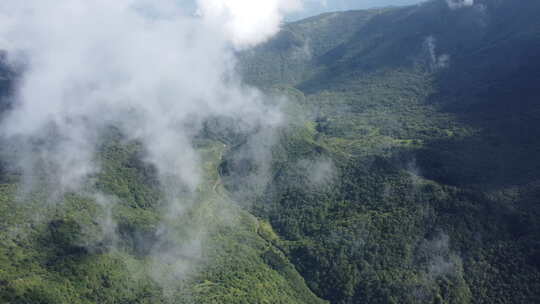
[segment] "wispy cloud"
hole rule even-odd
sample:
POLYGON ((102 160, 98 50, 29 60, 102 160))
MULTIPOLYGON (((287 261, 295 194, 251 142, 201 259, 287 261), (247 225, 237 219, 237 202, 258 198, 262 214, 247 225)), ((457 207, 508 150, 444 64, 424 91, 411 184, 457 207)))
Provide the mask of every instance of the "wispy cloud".
POLYGON ((457 9, 465 7, 473 6, 474 4, 474 0, 446 0, 447 3, 450 9, 457 9))
MULTIPOLYGON (((111 126, 116 127, 127 139, 141 143, 144 149, 144 161, 156 168, 162 188, 167 194, 170 214, 184 210, 179 195, 194 193, 201 181, 200 157, 192 142, 207 120, 214 117, 228 117, 245 131, 263 127, 268 130, 280 123, 281 115, 275 108, 265 104, 265 97, 258 90, 245 86, 235 72, 235 51, 263 42, 278 31, 284 13, 299 7, 298 2, 278 0, 267 1, 197 0, 199 16, 185 9, 174 0, 153 1, 149 0, 27 0, 5 0, 0 2, 0 49, 7 51, 9 62, 23 69, 15 95, 13 108, 1 122, 0 132, 11 161, 23 174, 30 187, 36 172, 40 169, 56 192, 81 191, 89 176, 101 170, 96 156, 101 134, 111 126)), ((179 248, 180 252, 160 252, 167 257, 190 254, 199 247, 179 248)), ((201 237, 193 234, 193 245, 201 237)), ((115 201, 102 199, 100 204, 115 201)))

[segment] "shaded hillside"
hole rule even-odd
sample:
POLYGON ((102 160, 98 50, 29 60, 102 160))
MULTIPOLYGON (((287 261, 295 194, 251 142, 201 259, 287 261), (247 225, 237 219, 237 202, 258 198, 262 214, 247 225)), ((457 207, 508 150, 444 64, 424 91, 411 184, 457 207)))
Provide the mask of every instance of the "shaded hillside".
POLYGON ((247 80, 259 86, 283 88, 311 117, 297 126, 301 130, 283 140, 281 150, 288 154, 276 163, 274 182, 259 205, 258 214, 267 217, 281 235, 290 242, 289 255, 316 294, 335 303, 531 303, 540 300, 540 233, 539 216, 540 144, 540 94, 538 87, 540 72, 540 3, 536 1, 486 1, 467 7, 451 10, 444 0, 404 8, 327 14, 288 25, 277 38, 256 50, 245 53, 242 70, 247 80), (306 178, 322 159, 334 163, 336 176, 327 188, 306 186, 306 178), (306 160, 316 165, 298 166, 306 160))
MULTIPOLYGON (((290 97, 282 107, 286 123, 272 132, 253 130, 259 136, 250 142, 233 120, 209 119, 192 142, 201 158, 202 180, 191 198, 175 197, 186 209, 178 215, 164 207, 164 194, 154 168, 144 161, 145 152, 140 143, 127 140, 114 126, 96 131, 100 144, 96 158, 101 170, 90 177, 80 193, 55 194, 39 163, 31 174, 34 185, 29 192, 18 170, 4 154, 13 148, 3 145, 0 163, 0 302, 12 304, 45 303, 333 303, 540 303, 540 89, 540 1, 477 0, 475 5, 450 10, 445 0, 434 0, 418 6, 325 14, 287 25, 279 35, 266 44, 241 54, 240 69, 246 81, 273 95, 290 97), (272 156, 270 165, 260 160, 272 156)), ((0 55, 0 93, 10 96, 15 74, 3 65, 0 55)), ((7 99, 1 99, 0 112, 9 108, 7 99)))

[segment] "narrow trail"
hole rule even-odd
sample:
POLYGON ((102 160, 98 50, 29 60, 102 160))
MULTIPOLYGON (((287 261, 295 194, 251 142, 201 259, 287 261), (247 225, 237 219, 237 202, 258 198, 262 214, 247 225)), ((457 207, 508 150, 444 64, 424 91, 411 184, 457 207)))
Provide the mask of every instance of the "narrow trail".
POLYGON ((219 170, 219 164, 221 164, 222 163, 224 154, 227 149, 227 145, 225 144, 223 144, 224 149, 221 152, 219 157, 218 166, 216 169, 217 171, 217 177, 216 181, 213 186, 212 189, 218 196, 223 196, 219 193, 218 188, 219 186, 223 184, 219 170))
POLYGON ((221 177, 219 175, 214 185, 213 184, 213 188, 212 188, 215 193, 219 195, 218 190, 217 192, 217 187, 221 185, 222 185, 221 177))

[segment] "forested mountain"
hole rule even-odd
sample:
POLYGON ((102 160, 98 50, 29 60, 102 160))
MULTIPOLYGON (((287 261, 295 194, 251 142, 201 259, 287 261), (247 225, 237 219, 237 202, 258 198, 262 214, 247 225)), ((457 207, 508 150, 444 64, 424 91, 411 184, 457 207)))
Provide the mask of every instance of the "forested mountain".
POLYGON ((268 218, 280 235, 291 243, 288 255, 315 293, 333 303, 533 303, 539 300, 539 189, 540 106, 539 99, 540 63, 540 3, 536 1, 475 1, 475 5, 451 8, 446 1, 432 1, 421 5, 401 8, 326 14, 291 24, 274 40, 254 51, 245 53, 243 70, 247 80, 262 87, 279 87, 291 93, 312 117, 305 124, 303 134, 284 144, 289 157, 279 167, 271 194, 257 215, 268 218), (316 190, 288 182, 299 177, 294 165, 298 158, 331 160, 337 172, 332 182, 316 190))
MULTIPOLYGON (((472 2, 436 0, 408 7, 329 13, 285 25, 277 36, 265 44, 240 53, 239 71, 245 81, 281 101, 285 124, 273 133, 254 142, 236 130, 233 121, 209 121, 194 140, 204 168, 203 180, 195 193, 197 204, 179 218, 169 219, 163 209, 155 169, 145 163, 140 144, 126 139, 115 127, 106 128, 99 150, 100 172, 93 175, 87 186, 115 199, 113 207, 105 207, 97 196, 74 192, 58 197, 47 193, 47 178, 36 171, 34 183, 44 186, 25 193, 20 173, 3 158, 0 163, 0 303, 332 303, 540 303, 540 9, 539 0, 478 0, 472 2), (267 153, 272 161, 266 165, 245 151, 267 153), (186 244, 187 236, 204 234, 199 244, 186 244), (184 247, 200 248, 202 256, 185 251, 184 247), (162 221, 170 221, 164 232, 162 221), (181 277, 174 271, 182 267, 181 277)), ((7 95, 17 75, 7 67, 0 69, 0 89, 7 95)))

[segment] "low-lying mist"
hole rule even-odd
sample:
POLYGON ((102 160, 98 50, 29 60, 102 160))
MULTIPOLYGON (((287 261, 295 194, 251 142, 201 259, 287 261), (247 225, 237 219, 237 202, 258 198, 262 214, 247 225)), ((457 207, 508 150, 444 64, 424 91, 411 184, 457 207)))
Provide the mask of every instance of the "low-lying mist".
MULTIPOLYGON (((5 62, 18 76, 14 93, 8 96, 10 108, 2 117, 0 132, 3 160, 22 175, 21 194, 46 186, 52 202, 57 201, 67 193, 89 193, 108 211, 117 199, 88 188, 88 179, 103 170, 97 154, 104 135, 113 128, 118 131, 126 142, 136 142, 142 146, 142 162, 156 169, 158 182, 166 200, 163 212, 166 216, 152 243, 165 243, 172 233, 167 225, 197 202, 195 194, 203 179, 200 156, 193 142, 211 120, 216 118, 230 120, 236 131, 248 134, 252 137, 269 136, 272 129, 280 125, 283 119, 277 103, 257 90, 243 84, 236 72, 235 53, 265 41, 278 31, 284 13, 299 8, 299 2, 276 0, 271 1, 197 0, 196 10, 189 10, 180 2, 172 0, 158 1, 141 0, 97 1, 71 0, 46 1, 36 0, 25 1, 8 0, 0 2, 0 49, 6 52, 5 62)), ((205 234, 195 230, 180 246, 162 246, 155 258, 173 264, 183 259, 200 255, 200 240, 205 234)), ((103 230, 114 234, 115 224, 106 218, 103 230)), ((188 266, 174 265, 180 276, 188 266)), ((257 138, 254 142, 269 142, 264 138, 257 138)), ((258 158, 267 158, 267 152, 258 158)), ((268 159, 256 159, 262 163, 268 159)))

